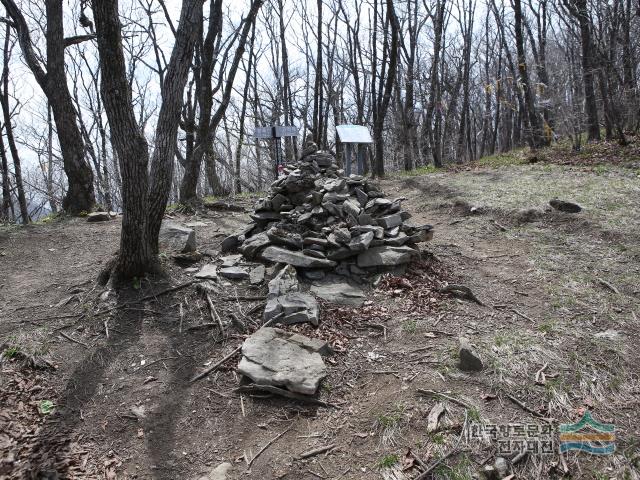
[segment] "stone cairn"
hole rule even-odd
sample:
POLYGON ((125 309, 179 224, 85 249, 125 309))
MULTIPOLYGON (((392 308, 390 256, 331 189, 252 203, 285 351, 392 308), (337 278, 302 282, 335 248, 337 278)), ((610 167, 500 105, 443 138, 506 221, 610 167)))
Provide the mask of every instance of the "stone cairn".
MULTIPOLYGON (((432 225, 414 225, 408 222, 411 215, 400 207, 403 198, 387 199, 379 188, 360 175, 344 176, 330 153, 318 150, 316 144, 306 144, 298 163, 284 167, 284 175, 273 182, 267 196, 258 201, 251 216, 252 222, 244 229, 226 238, 222 244, 223 253, 238 249, 246 259, 279 264, 283 266, 269 283, 264 319, 269 325, 308 322, 318 326, 318 305, 313 295, 302 291, 298 277, 313 282, 331 282, 336 274, 366 285, 374 276, 387 271, 397 271, 420 256, 417 244, 432 239, 432 225)), ((295 392, 309 394, 315 391, 319 381, 327 374, 317 349, 309 346, 312 339, 298 336, 294 346, 285 332, 279 329, 263 328, 247 340, 243 346, 239 371, 257 384, 284 386, 295 392), (291 363, 292 353, 282 346, 299 351, 296 362, 291 363), (302 384, 299 379, 314 379, 308 384, 302 384)))
POLYGON ((316 144, 307 144, 298 163, 284 168, 284 176, 274 181, 267 196, 258 201, 251 216, 253 221, 242 231, 224 240, 223 251, 238 249, 246 258, 291 265, 307 280, 321 280, 330 269, 338 274, 361 279, 408 263, 420 255, 415 244, 432 239, 432 225, 414 225, 407 222, 412 215, 401 209, 402 198, 391 200, 386 198, 380 189, 360 175, 344 176, 330 153, 317 150, 316 144))

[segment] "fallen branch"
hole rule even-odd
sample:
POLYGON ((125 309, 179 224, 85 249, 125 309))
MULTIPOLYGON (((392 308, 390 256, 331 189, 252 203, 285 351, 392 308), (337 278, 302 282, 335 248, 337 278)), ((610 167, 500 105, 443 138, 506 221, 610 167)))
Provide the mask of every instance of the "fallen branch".
POLYGON ((620 293, 618 289, 610 283, 605 280, 601 278, 597 278, 598 282, 603 286, 614 293, 618 295, 620 295, 620 293))
POLYGON ((497 221, 493 220, 492 221, 492 222, 500 231, 505 232, 507 231, 507 228, 504 226, 498 223, 497 221))
POLYGON ((419 394, 429 396, 434 396, 443 398, 457 404, 462 407, 467 409, 474 408, 473 406, 463 401, 445 394, 433 390, 423 389, 418 389, 415 391, 419 394))
POLYGON ((535 323, 535 321, 531 318, 515 309, 512 309, 512 312, 521 317, 531 322, 531 323, 535 323))
POLYGON ((224 327, 222 323, 222 321, 216 310, 213 302, 209 293, 207 292, 206 291, 205 295, 207 303, 209 307, 211 319, 215 322, 217 321, 217 323, 220 329, 221 335, 224 335, 224 327))
POLYGON ((250 468, 254 461, 271 445, 277 440, 290 430, 293 427, 289 427, 289 428, 285 430, 272 439, 266 444, 260 450, 248 463, 248 468, 250 468))
POLYGON ((450 293, 454 295, 467 300, 472 301, 482 306, 486 306, 482 301, 478 299, 469 287, 462 285, 455 284, 451 284, 446 286, 439 289, 439 293, 450 293))
POLYGON ((335 405, 309 396, 300 394, 270 385, 252 384, 249 385, 241 386, 235 389, 235 392, 240 393, 247 393, 247 394, 259 392, 267 392, 284 397, 327 408, 340 408, 335 405))
POLYGON ((325 446, 310 450, 301 454, 296 458, 300 459, 304 459, 312 457, 329 451, 334 449, 336 446, 336 444, 331 444, 325 446))
POLYGON ((220 367, 227 361, 233 357, 241 351, 242 345, 240 345, 229 354, 215 364, 209 367, 203 371, 199 374, 198 374, 190 380, 190 384, 207 376, 216 370, 220 367))
POLYGON ((521 401, 515 397, 509 394, 506 394, 507 398, 508 398, 515 404, 528 413, 536 417, 544 419, 548 418, 532 409, 527 406, 521 401))
POLYGON ((529 452, 525 449, 515 455, 511 461, 512 465, 515 465, 524 460, 528 453, 529 452))
POLYGON ((83 346, 88 349, 91 347, 87 344, 72 337, 61 331, 59 331, 59 334, 66 339, 72 342, 83 346))

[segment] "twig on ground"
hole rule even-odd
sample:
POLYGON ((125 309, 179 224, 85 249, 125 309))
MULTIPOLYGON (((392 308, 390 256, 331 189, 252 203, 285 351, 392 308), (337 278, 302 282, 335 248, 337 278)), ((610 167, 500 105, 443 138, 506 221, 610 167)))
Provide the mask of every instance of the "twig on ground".
POLYGON ((180 320, 179 325, 179 333, 182 333, 183 322, 184 318, 184 311, 183 307, 182 302, 180 302, 179 307, 179 316, 180 320))
POLYGON ((492 222, 500 231, 505 232, 507 231, 507 228, 504 226, 498 223, 497 221, 493 220, 492 221, 492 222))
MULTIPOLYGON (((180 357, 174 356, 172 357, 166 357, 160 358, 140 366, 133 370, 136 372, 153 365, 163 361, 168 360, 178 359, 180 357)), ((166 364, 165 367, 166 369, 166 364)))
POLYGON ((525 411, 536 417, 544 419, 548 418, 532 409, 527 406, 521 401, 512 395, 510 394, 506 394, 507 398, 508 398, 515 404, 525 411))
POLYGON ((221 334, 224 335, 224 327, 222 323, 222 321, 216 310, 212 299, 209 293, 205 291, 205 295, 207 303, 209 307, 211 319, 218 324, 220 329, 221 334))
POLYGON ((525 449, 515 455, 511 461, 512 465, 515 465, 524 460, 528 453, 529 452, 525 449))
POLYGON ((59 331, 59 334, 66 339, 72 342, 83 346, 87 349, 91 347, 87 344, 72 337, 61 331, 59 331))
POLYGON ((103 324, 105 331, 106 338, 109 339, 109 335, 108 320, 105 320, 103 323, 103 324))
POLYGON ((462 285, 454 284, 450 284, 439 289, 439 293, 450 293, 461 298, 472 301, 482 306, 486 305, 480 300, 479 300, 469 287, 462 285))
POLYGON ((256 455, 250 460, 248 464, 248 468, 250 468, 254 461, 271 445, 290 430, 291 430, 291 426, 276 436, 272 439, 260 449, 256 455))
POLYGON ((215 364, 209 367, 200 373, 193 377, 189 382, 192 383, 201 379, 207 376, 211 373, 219 368, 227 361, 233 357, 241 351, 242 345, 240 345, 229 354, 215 364))
POLYGON ((442 393, 427 389, 417 389, 416 392, 421 395, 441 397, 467 409, 473 408, 473 406, 461 400, 442 393))
POLYGON ((209 328, 219 326, 219 323, 208 322, 188 327, 185 331, 193 331, 201 329, 209 328))
POLYGON ((518 309, 512 309, 512 312, 521 317, 527 320, 532 323, 536 323, 535 322, 533 319, 517 310, 518 309))
MULTIPOLYGON (((242 345, 239 345, 235 350, 215 364, 209 367, 191 379, 190 383, 197 381, 205 377, 217 369, 237 353, 241 351, 242 345)), ((264 324, 260 328, 267 327, 275 322, 285 314, 282 312, 275 316, 270 320, 264 324)))
POLYGON ((300 401, 314 405, 329 408, 334 408, 339 409, 339 407, 333 404, 319 400, 313 397, 296 393, 291 391, 270 385, 251 384, 249 385, 241 386, 235 389, 236 392, 241 393, 245 393, 266 392, 285 397, 291 399, 300 401))
POLYGON ((94 316, 105 314, 115 310, 122 309, 129 307, 136 304, 144 302, 148 300, 155 299, 166 294, 185 288, 197 282, 199 280, 191 280, 182 284, 164 289, 159 292, 145 296, 140 299, 113 306, 109 308, 93 313, 94 316))
POLYGON ((597 278, 598 282, 603 286, 614 293, 618 295, 620 295, 620 291, 613 285, 609 282, 601 278, 597 278))
POLYGON ((328 445, 316 448, 303 453, 298 456, 297 459, 304 459, 308 458, 333 450, 336 446, 336 444, 331 444, 329 445, 328 445))

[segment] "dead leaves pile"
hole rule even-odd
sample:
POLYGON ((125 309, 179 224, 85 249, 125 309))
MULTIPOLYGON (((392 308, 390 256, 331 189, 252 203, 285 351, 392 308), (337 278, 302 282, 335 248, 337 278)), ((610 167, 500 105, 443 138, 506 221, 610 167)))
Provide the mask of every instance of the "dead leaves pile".
POLYGON ((46 378, 39 375, 28 375, 16 370, 5 368, 0 374, 0 478, 24 479, 39 478, 96 478, 87 471, 89 453, 73 442, 64 433, 56 432, 56 423, 50 421, 49 417, 54 414, 56 406, 52 400, 56 396, 52 388, 48 387, 46 378))
POLYGON ((378 290, 388 296, 397 298, 401 301, 403 310, 416 315, 422 315, 438 310, 440 305, 442 296, 438 291, 444 280, 450 276, 442 264, 432 259, 414 263, 405 276, 386 275, 380 283, 378 290))

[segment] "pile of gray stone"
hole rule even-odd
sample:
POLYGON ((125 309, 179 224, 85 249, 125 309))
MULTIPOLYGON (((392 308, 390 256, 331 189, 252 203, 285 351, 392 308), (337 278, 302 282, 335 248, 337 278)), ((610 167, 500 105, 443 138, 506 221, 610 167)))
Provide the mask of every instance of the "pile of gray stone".
POLYGON ((411 215, 400 207, 404 198, 388 199, 379 188, 362 176, 356 175, 344 176, 330 153, 318 150, 313 143, 306 146, 298 163, 284 167, 284 175, 273 183, 267 196, 258 201, 251 216, 252 222, 243 230, 225 239, 222 246, 223 251, 238 250, 247 258, 294 266, 303 277, 310 280, 320 280, 330 271, 345 276, 362 278, 404 265, 420 256, 416 244, 432 239, 432 225, 414 225, 409 222, 411 215))
MULTIPOLYGON (((374 276, 386 271, 401 268, 420 256, 417 244, 431 239, 433 234, 431 225, 412 225, 408 220, 412 216, 401 208, 402 198, 387 200, 381 190, 363 177, 356 175, 344 176, 330 153, 321 151, 313 144, 308 144, 303 151, 300 161, 284 168, 284 175, 272 184, 268 196, 258 201, 251 216, 252 222, 241 231, 226 238, 221 246, 224 253, 237 249, 248 262, 263 262, 276 265, 275 274, 268 284, 267 302, 263 314, 265 325, 307 323, 319 326, 319 307, 315 296, 337 303, 357 305, 364 301, 364 293, 356 284, 365 284, 374 276)), ((255 385, 282 387, 301 394, 313 394, 327 372, 321 356, 328 348, 320 348, 315 340, 275 328, 265 327, 248 337, 243 344, 239 372, 253 381, 255 385)), ((237 256, 226 256, 220 274, 228 278, 232 267, 223 267, 228 260, 238 261, 237 256)), ((243 270, 245 276, 251 276, 257 267, 251 271, 243 270)))

